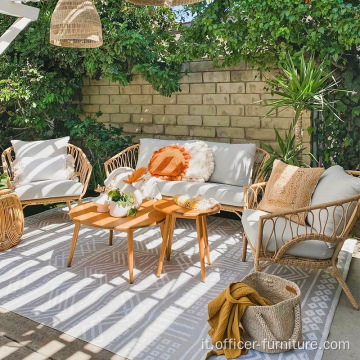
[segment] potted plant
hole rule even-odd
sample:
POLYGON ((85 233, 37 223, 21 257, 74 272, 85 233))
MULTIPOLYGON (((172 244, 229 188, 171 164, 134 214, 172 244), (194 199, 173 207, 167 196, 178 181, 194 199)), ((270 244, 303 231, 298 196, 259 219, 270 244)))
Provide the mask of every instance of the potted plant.
POLYGON ((130 175, 129 175, 127 180, 123 180, 125 186, 121 188, 116 188, 109 191, 107 195, 110 202, 110 215, 116 217, 124 217, 133 215, 137 215, 138 209, 142 203, 142 196, 140 191, 133 186, 133 183, 140 181, 146 170, 145 168, 141 168, 136 170, 130 175))
POLYGON ((324 62, 317 65, 313 56, 306 60, 303 53, 301 54, 299 67, 295 65, 289 53, 284 66, 280 68, 280 74, 273 79, 267 81, 267 84, 271 86, 272 90, 272 94, 278 97, 266 101, 264 105, 271 107, 267 114, 270 115, 280 108, 290 108, 294 110, 294 114, 293 127, 295 135, 295 144, 302 143, 302 116, 305 111, 322 111, 327 108, 332 113, 340 120, 339 116, 334 111, 333 102, 327 100, 328 95, 345 90, 339 90, 337 81, 334 76, 334 72, 326 72, 324 62))

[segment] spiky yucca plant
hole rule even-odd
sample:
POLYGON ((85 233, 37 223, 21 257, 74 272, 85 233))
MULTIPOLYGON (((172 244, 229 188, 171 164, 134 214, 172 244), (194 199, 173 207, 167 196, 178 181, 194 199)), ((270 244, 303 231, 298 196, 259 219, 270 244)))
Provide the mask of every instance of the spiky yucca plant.
POLYGON ((332 102, 327 100, 327 96, 332 93, 339 91, 338 87, 338 83, 334 76, 334 73, 325 71, 324 63, 317 65, 313 56, 306 60, 302 53, 299 66, 296 66, 288 53, 284 66, 280 68, 280 74, 273 79, 266 82, 272 87, 272 95, 276 95, 276 98, 268 100, 264 106, 270 106, 271 108, 267 114, 270 115, 278 109, 283 109, 290 108, 294 110, 294 120, 293 122, 296 142, 302 142, 302 115, 304 111, 323 111, 325 108, 330 110, 336 118, 340 119, 336 113, 332 102))

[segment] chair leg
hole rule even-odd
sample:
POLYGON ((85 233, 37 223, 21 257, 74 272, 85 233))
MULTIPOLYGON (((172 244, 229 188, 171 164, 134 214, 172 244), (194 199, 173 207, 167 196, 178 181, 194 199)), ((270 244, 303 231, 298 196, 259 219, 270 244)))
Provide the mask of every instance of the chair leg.
POLYGON ((67 202, 66 200, 66 203, 70 212, 71 209, 71 203, 69 199, 67 202))
POLYGON ((166 259, 169 261, 171 257, 171 252, 173 237, 175 226, 176 220, 175 216, 173 216, 169 231, 167 247, 166 252, 166 259))
POLYGON ((356 301, 354 297, 351 292, 342 276, 342 275, 336 266, 332 266, 330 272, 337 280, 341 286, 344 292, 348 298, 355 310, 359 310, 359 306, 356 301))
POLYGON ((248 240, 246 235, 244 231, 243 233, 243 241, 242 258, 242 262, 245 262, 247 257, 247 248, 248 240))

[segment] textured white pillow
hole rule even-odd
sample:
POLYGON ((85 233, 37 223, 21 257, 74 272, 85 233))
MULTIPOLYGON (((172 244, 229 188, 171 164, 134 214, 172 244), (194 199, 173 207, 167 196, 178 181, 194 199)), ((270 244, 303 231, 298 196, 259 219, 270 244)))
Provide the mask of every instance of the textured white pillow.
POLYGON ((66 155, 58 155, 60 156, 45 158, 23 157, 15 159, 12 165, 12 169, 14 176, 13 187, 18 187, 18 186, 36 181, 49 180, 68 180, 68 174, 66 166, 66 155))
POLYGON ((58 156, 67 154, 67 148, 70 137, 67 136, 62 138, 46 140, 38 141, 30 141, 32 142, 17 140, 12 140, 11 142, 14 148, 16 158, 26 157, 41 158, 45 158, 58 156))
POLYGON ((204 182, 208 181, 213 172, 215 168, 214 157, 213 153, 211 149, 206 143, 201 141, 186 143, 183 146, 188 152, 190 156, 189 165, 185 175, 182 179, 183 181, 196 182, 204 182))
MULTIPOLYGON (((318 205, 324 203, 341 200, 360 194, 360 179, 351 175, 348 175, 341 166, 337 165, 329 168, 323 173, 313 193, 311 201, 311 206, 318 205)), ((343 229, 343 221, 341 225, 340 223, 343 212, 341 208, 337 207, 335 212, 335 216, 333 218, 333 208, 329 208, 329 217, 326 211, 321 211, 317 210, 313 211, 314 217, 310 213, 307 217, 307 222, 318 232, 330 236, 338 226, 337 234, 341 233, 343 229)), ((356 204, 354 202, 348 210, 348 217, 349 219, 356 204)), ((332 244, 326 243, 330 247, 334 246, 332 244)))

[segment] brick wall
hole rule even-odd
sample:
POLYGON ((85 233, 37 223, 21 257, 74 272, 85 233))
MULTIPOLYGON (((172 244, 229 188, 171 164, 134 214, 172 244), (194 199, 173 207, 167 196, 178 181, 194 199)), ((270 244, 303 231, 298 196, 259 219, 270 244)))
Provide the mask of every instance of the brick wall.
MULTIPOLYGON (((149 137, 169 139, 186 139, 195 138, 213 141, 237 143, 254 142, 258 144, 262 141, 276 146, 275 139, 274 126, 282 133, 287 129, 292 120, 293 112, 288 110, 282 111, 269 117, 264 117, 269 108, 263 107, 257 101, 267 99, 272 96, 264 89, 265 83, 258 73, 245 64, 240 65, 230 69, 213 69, 211 62, 205 60, 188 63, 185 67, 189 72, 181 81, 182 91, 169 97, 164 97, 160 95, 145 81, 139 76, 135 76, 130 85, 124 87, 104 79, 97 81, 86 78, 83 90, 84 97, 82 107, 84 115, 91 114, 101 111, 102 115, 99 121, 122 127, 125 133, 135 135, 135 141, 143 137, 149 137)), ((310 139, 305 130, 304 137, 304 144, 309 148, 310 139)), ((310 125, 310 116, 306 115, 304 119, 304 129, 310 125)))

